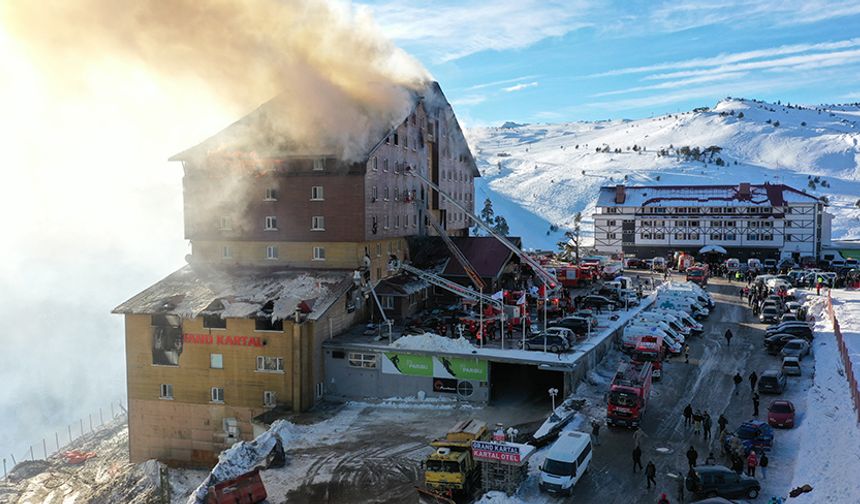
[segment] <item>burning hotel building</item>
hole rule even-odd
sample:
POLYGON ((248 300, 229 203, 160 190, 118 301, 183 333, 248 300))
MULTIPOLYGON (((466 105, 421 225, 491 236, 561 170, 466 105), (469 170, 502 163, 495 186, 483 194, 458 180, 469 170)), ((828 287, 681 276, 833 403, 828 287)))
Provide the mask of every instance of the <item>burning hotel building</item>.
MULTIPOLYGON (((236 441, 254 438, 255 417, 308 410, 326 394, 321 343, 366 318, 370 309, 360 286, 386 278, 389 255, 408 260, 407 237, 433 234, 428 219, 434 219, 452 236, 467 236, 470 218, 426 186, 412 171, 419 172, 473 211, 474 177, 480 176, 454 113, 435 81, 419 91, 408 91, 408 106, 387 123, 365 105, 356 108, 352 136, 314 135, 315 141, 298 140, 282 126, 292 119, 277 97, 207 140, 170 158, 183 164, 185 237, 193 247, 185 266, 115 308, 114 312, 125 317, 130 457, 133 463, 153 458, 176 464, 205 466, 216 462, 218 453, 236 441)), ((326 129, 326 121, 302 127, 326 129)))

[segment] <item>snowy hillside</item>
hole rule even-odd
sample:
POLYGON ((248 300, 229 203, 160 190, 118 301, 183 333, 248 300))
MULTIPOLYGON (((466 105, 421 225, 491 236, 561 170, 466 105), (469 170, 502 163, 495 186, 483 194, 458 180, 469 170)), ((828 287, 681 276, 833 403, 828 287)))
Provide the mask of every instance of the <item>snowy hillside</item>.
POLYGON ((473 128, 467 133, 483 177, 476 182, 476 207, 479 212, 486 197, 492 199, 495 212, 507 218, 512 234, 522 236, 527 247, 553 248, 577 211, 583 211, 584 229, 589 231, 598 187, 617 183, 644 184, 784 183, 829 199, 834 216, 833 238, 860 237, 860 209, 856 206, 860 193, 860 105, 802 107, 767 103, 742 99, 726 99, 712 108, 637 120, 616 120, 601 122, 521 125, 507 123, 502 127, 473 128), (551 232, 551 224, 561 228, 551 232))

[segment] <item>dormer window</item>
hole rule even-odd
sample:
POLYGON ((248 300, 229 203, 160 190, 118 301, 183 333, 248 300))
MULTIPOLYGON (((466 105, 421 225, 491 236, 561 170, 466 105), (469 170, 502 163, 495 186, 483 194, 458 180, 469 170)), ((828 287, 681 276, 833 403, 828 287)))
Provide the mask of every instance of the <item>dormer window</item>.
POLYGON ((219 225, 219 230, 226 231, 232 230, 232 225, 231 218, 227 216, 223 216, 220 218, 219 225))
POLYGON ((324 167, 324 159, 320 158, 318 158, 313 160, 313 170, 316 171, 323 171, 324 167))
POLYGON ((277 201, 277 189, 273 188, 267 188, 265 194, 264 202, 265 201, 277 201))

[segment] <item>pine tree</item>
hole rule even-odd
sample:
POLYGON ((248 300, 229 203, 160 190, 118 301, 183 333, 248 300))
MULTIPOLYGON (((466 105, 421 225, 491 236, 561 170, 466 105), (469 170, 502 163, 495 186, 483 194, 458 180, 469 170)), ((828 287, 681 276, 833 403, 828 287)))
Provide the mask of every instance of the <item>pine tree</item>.
POLYGON ((494 212, 491 200, 488 198, 485 200, 483 209, 481 211, 480 216, 484 223, 488 225, 488 226, 492 226, 494 222, 494 212))
POLYGON ((579 253, 581 238, 581 224, 582 216, 581 212, 577 212, 574 219, 574 225, 573 229, 566 231, 564 235, 567 240, 556 243, 564 257, 570 258, 573 257, 578 265, 579 259, 579 253))
POLYGON ((495 222, 493 228, 495 232, 503 236, 507 236, 509 232, 509 227, 507 223, 505 218, 501 216, 495 216, 495 222))

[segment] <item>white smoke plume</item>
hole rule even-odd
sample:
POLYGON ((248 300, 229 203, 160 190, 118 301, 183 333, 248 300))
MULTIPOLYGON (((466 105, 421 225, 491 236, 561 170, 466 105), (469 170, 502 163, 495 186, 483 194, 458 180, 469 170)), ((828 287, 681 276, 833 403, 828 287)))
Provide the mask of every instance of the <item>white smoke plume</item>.
POLYGON ((19 457, 29 444, 36 442, 125 394, 124 334, 120 317, 109 314, 113 307, 180 266, 188 250, 182 239, 182 174, 179 165, 166 162, 167 157, 195 144, 276 96, 286 112, 274 126, 295 144, 306 149, 336 144, 341 159, 355 158, 368 138, 405 118, 413 95, 431 78, 419 63, 381 36, 367 9, 339 1, 305 0, 47 0, 0 2, 0 130, 4 159, 0 167, 0 211, 4 226, 4 246, 0 261, 0 316, 5 328, 0 334, 0 425, 0 456, 13 450, 19 457))

